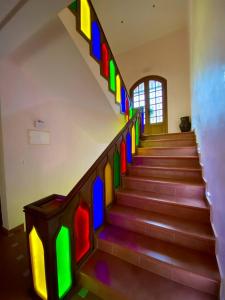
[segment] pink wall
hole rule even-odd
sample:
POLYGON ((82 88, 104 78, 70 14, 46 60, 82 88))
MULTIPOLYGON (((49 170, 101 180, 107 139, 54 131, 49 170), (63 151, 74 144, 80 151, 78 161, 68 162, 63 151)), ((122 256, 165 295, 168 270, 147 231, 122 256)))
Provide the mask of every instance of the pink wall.
POLYGON ((116 58, 126 84, 127 84, 128 89, 139 79, 149 75, 158 75, 167 79, 168 101, 168 132, 179 132, 180 117, 185 116, 190 116, 191 112, 190 103, 189 64, 189 56, 188 33, 187 29, 177 31, 173 32, 161 38, 149 42, 143 45, 129 51, 119 54, 116 58))
POLYGON ((67 194, 115 136, 121 127, 118 116, 112 108, 109 102, 86 63, 75 46, 61 22, 58 18, 54 18, 37 33, 30 38, 7 58, 0 62, 0 90, 2 129, 3 155, 1 167, 4 163, 4 178, 1 182, 0 190, 1 196, 4 226, 9 229, 21 224, 24 220, 23 207, 24 205, 53 193, 67 194), (30 145, 28 141, 28 129, 33 129, 33 122, 38 119, 45 120, 44 130, 50 131, 50 145, 30 145))
POLYGON ((204 169, 204 176, 207 182, 208 198, 211 204, 212 221, 217 240, 217 255, 223 282, 221 293, 221 299, 225 300, 225 162, 225 64, 225 37, 224 33, 225 23, 225 4, 224 0, 193 0, 190 11, 191 63, 192 89, 192 109, 193 127, 196 131, 201 155, 201 159, 204 169))

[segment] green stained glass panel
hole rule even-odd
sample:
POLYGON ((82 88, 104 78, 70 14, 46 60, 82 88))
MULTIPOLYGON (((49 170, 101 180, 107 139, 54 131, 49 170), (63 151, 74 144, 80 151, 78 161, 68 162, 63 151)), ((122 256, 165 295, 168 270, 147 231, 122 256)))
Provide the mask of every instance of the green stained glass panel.
POLYGON ((135 132, 136 142, 136 146, 139 146, 139 124, 138 119, 135 124, 135 132))
POLYGON ((74 12, 77 10, 77 0, 73 1, 69 6, 69 9, 74 12))
POLYGON ((134 117, 133 116, 133 108, 131 107, 130 106, 129 113, 130 118, 134 117))
POLYGON ((58 295, 60 299, 65 296, 65 295, 70 289, 72 285, 72 281, 71 262, 70 239, 69 229, 66 226, 62 226, 56 239, 56 256, 57 268, 58 290, 58 295))
POLYGON ((115 92, 116 90, 116 69, 115 64, 113 60, 110 60, 109 66, 110 70, 109 86, 111 91, 115 92))
POLYGON ((120 156, 117 150, 114 154, 114 187, 117 188, 120 186, 120 156))

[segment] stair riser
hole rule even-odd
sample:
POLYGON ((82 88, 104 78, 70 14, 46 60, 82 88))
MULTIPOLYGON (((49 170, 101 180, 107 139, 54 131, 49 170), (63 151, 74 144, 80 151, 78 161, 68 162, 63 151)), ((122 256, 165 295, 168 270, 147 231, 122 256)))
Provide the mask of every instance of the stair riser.
POLYGON ((113 243, 104 240, 98 239, 97 244, 98 244, 98 248, 108 253, 113 255, 126 261, 142 268, 146 270, 154 273, 182 284, 213 295, 217 295, 219 286, 216 282, 188 271, 179 268, 169 264, 163 262, 153 258, 150 258, 142 254, 140 254, 129 249, 113 243))
POLYGON ((142 148, 143 147, 174 147, 191 146, 196 146, 196 144, 195 140, 189 139, 191 140, 150 140, 141 140, 140 144, 142 148))
POLYGON ((128 189, 132 190, 150 192, 156 192, 160 191, 161 194, 166 195, 170 195, 199 199, 204 199, 205 193, 205 191, 204 186, 197 186, 181 184, 175 184, 160 182, 154 182, 135 179, 131 177, 122 177, 122 185, 124 189, 128 189))
POLYGON ((131 165, 128 169, 128 175, 140 177, 148 177, 152 176, 156 178, 166 178, 171 179, 169 178, 176 179, 193 180, 195 181, 202 182, 202 176, 201 171, 177 170, 172 169, 172 170, 144 168, 132 166, 131 165))
POLYGON ((170 204, 158 202, 156 200, 146 199, 141 197, 117 193, 116 196, 116 202, 121 205, 131 207, 142 209, 153 212, 161 213, 167 215, 176 217, 178 216, 183 219, 193 221, 198 221, 204 223, 209 223, 210 218, 209 211, 210 210, 202 209, 190 208, 188 207, 170 204))
POLYGON ((169 134, 153 135, 142 135, 142 139, 145 140, 175 140, 179 140, 194 139, 195 141, 195 137, 194 133, 187 133, 183 134, 179 133, 181 134, 169 134))
POLYGON ((179 232, 175 230, 161 227, 154 224, 148 224, 150 223, 140 221, 133 218, 128 218, 115 213, 109 212, 107 215, 107 219, 108 223, 137 233, 143 234, 147 236, 165 241, 171 243, 191 249, 197 250, 206 253, 212 254, 215 250, 215 241, 208 239, 202 239, 190 234, 186 234, 185 232, 179 232))
POLYGON ((196 156, 198 155, 196 147, 186 147, 188 148, 183 147, 179 148, 174 148, 176 149, 168 148, 169 149, 165 148, 166 149, 160 148, 137 148, 137 154, 139 155, 143 155, 162 156, 196 156))
POLYGON ((147 157, 134 156, 133 159, 133 164, 141 166, 142 165, 150 166, 167 167, 196 168, 200 168, 199 161, 199 159, 197 158, 178 158, 180 159, 175 158, 153 157, 147 157))

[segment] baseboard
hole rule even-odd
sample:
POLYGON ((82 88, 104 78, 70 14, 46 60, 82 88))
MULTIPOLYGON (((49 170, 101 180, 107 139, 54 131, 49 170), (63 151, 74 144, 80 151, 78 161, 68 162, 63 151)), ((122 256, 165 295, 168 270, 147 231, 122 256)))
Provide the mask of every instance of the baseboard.
POLYGON ((11 233, 15 233, 20 231, 24 231, 24 224, 22 224, 18 225, 19 226, 13 228, 10 230, 7 229, 2 226, 1 229, 0 227, 2 233, 7 236, 11 234, 11 233))

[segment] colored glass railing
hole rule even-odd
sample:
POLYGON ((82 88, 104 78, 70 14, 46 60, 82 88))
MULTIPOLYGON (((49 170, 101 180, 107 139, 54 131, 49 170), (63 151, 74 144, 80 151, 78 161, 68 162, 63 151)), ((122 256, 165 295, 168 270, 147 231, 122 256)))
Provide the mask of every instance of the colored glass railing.
POLYGON ((126 115, 127 121, 130 116, 130 110, 132 110, 132 107, 130 99, 120 72, 110 48, 103 30, 93 7, 90 0, 76 0, 68 7, 76 18, 76 29, 84 38, 89 44, 90 50, 90 54, 95 60, 99 64, 100 70, 100 74, 108 81, 108 85, 109 91, 115 95, 115 103, 120 106, 120 113, 126 115))
POLYGON ((94 240, 95 233, 104 225, 106 212, 113 202, 116 189, 120 188, 121 182, 121 178, 126 172, 128 164, 132 162, 132 157, 135 152, 139 142, 143 119, 141 118, 141 114, 138 110, 102 154, 66 197, 57 195, 53 195, 28 205, 24 208, 26 217, 26 226, 29 245, 29 252, 30 262, 33 280, 33 288, 35 292, 41 299, 50 300, 62 299, 69 294, 72 294, 77 287, 77 275, 82 264, 88 257, 95 247, 94 240))
POLYGON ((94 240, 94 234, 104 225, 106 209, 114 202, 114 191, 120 187, 122 177, 126 172, 128 164, 132 162, 132 156, 135 152, 138 145, 140 135, 143 130, 143 113, 138 111, 134 114, 128 94, 104 33, 93 8, 89 0, 76 0, 69 7, 76 17, 76 28, 89 44, 91 55, 100 66, 100 73, 108 82, 109 89, 115 96, 115 103, 120 106, 120 112, 126 116, 127 123, 117 136, 67 196, 53 195, 28 205, 24 209, 26 217, 26 225, 29 248, 28 249, 33 282, 33 290, 42 299, 49 300, 62 299, 72 294, 77 287, 77 276, 81 265, 89 256, 95 247, 94 240))

